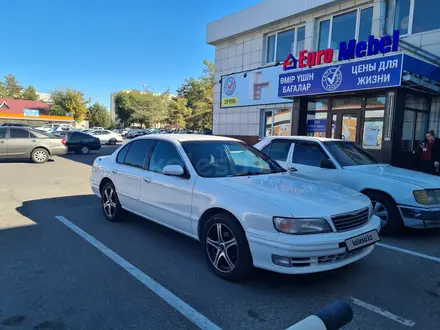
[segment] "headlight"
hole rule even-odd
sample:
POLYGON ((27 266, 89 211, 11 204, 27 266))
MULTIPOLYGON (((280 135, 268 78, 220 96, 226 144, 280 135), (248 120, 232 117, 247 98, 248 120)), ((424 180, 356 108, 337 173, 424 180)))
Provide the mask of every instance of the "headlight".
POLYGON ((415 199, 419 204, 428 205, 436 204, 440 204, 440 190, 417 190, 413 192, 413 194, 415 199))
POLYGON ((274 227, 279 231, 284 233, 302 235, 307 234, 311 234, 324 233, 333 232, 329 224, 325 219, 319 218, 292 218, 274 217, 273 219, 274 227))

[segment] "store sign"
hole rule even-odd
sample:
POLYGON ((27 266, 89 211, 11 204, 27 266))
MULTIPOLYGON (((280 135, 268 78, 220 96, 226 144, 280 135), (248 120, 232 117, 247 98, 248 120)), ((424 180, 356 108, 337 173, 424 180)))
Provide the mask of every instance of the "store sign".
MULTIPOLYGON (((392 37, 387 35, 384 36, 377 40, 374 35, 370 35, 367 42, 353 39, 348 42, 344 41, 340 43, 339 48, 338 61, 343 61, 348 60, 381 54, 386 54, 392 51, 398 51, 399 39, 400 34, 399 30, 395 30, 392 37)), ((330 48, 317 51, 310 51, 304 50, 300 51, 297 59, 290 53, 283 62, 283 70, 286 71, 299 68, 310 68, 319 65, 333 62, 334 50, 330 48)))
POLYGON ((286 103, 290 101, 278 97, 278 78, 281 73, 283 73, 281 66, 274 66, 260 69, 258 69, 246 72, 223 76, 221 82, 222 86, 221 91, 221 108, 248 106, 256 105, 286 103))
POLYGON ((39 117, 39 110, 29 109, 25 109, 24 108, 23 113, 24 116, 39 117))
POLYGON ((307 132, 309 133, 322 132, 326 132, 326 124, 327 120, 325 119, 315 119, 311 120, 308 120, 307 123, 307 132))
POLYGON ((285 73, 279 76, 278 93, 278 97, 292 97, 308 95, 332 93, 391 87, 396 86, 400 86, 401 82, 403 57, 401 53, 397 55, 385 56, 376 58, 311 69, 285 73))

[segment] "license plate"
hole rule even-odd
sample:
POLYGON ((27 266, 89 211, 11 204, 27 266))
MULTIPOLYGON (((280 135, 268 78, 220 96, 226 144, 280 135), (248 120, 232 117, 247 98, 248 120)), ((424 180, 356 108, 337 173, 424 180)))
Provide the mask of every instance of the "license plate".
POLYGON ((371 245, 379 241, 380 241, 379 235, 377 230, 373 230, 373 231, 368 232, 349 239, 345 241, 348 251, 352 251, 366 246, 371 245))

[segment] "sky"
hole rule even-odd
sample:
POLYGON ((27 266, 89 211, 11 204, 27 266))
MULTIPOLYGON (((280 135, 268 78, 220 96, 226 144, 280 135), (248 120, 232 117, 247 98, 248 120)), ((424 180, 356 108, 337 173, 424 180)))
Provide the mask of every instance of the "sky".
POLYGON ((203 68, 203 59, 214 61, 215 47, 206 44, 206 24, 210 22, 260 2, 260 0, 219 1, 203 0, 15 0, 2 2, 1 8, 3 14, 0 22, 0 29, 2 36, 2 51, 0 51, 0 81, 7 73, 15 75, 20 84, 26 87, 31 84, 40 92, 49 92, 56 89, 72 88, 84 92, 86 97, 108 106, 110 102, 110 93, 123 89, 142 89, 145 84, 148 89, 158 93, 170 88, 172 93, 182 84, 185 78, 201 76, 203 68))

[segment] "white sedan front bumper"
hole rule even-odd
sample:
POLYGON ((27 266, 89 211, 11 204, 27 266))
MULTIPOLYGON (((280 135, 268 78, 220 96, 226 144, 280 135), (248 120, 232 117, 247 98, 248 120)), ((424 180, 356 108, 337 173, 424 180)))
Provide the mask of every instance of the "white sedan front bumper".
POLYGON ((288 274, 302 274, 320 272, 338 268, 354 262, 366 256, 372 252, 375 246, 374 244, 350 251, 348 251, 345 242, 346 240, 374 230, 380 231, 381 222, 378 217, 373 216, 367 224, 359 228, 344 232, 309 235, 298 235, 280 234, 277 240, 268 239, 264 236, 253 233, 246 233, 253 259, 254 266, 276 272, 288 274), (281 266, 274 263, 274 257, 283 257, 290 260, 289 265, 285 266, 281 266))

